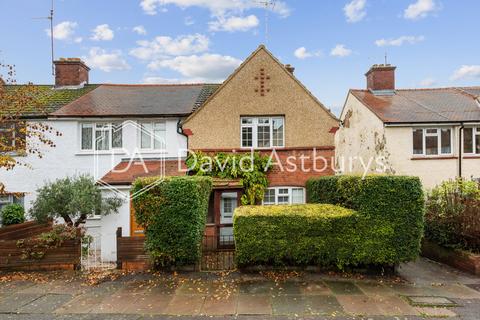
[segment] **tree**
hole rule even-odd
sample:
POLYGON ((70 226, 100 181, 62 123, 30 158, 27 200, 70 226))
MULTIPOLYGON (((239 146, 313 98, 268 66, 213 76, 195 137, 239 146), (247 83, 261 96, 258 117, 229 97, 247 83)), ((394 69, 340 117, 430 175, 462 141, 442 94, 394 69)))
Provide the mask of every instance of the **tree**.
MULTIPOLYGON (((26 117, 32 115, 44 117, 48 114, 46 106, 38 87, 30 83, 23 85, 17 85, 15 78, 15 70, 13 65, 4 64, 0 63, 0 169, 11 170, 18 165, 28 166, 23 156, 31 154, 42 158, 42 146, 54 147, 55 145, 51 139, 51 135, 60 135, 60 133, 49 126, 39 121, 26 121, 26 117)), ((4 192, 5 187, 0 180, 0 193, 4 192)))
POLYGON ((84 223, 89 215, 107 215, 113 213, 117 213, 124 200, 115 197, 111 198, 103 198, 100 189, 92 177, 85 175, 74 177, 68 177, 48 183, 37 190, 37 197, 30 210, 30 214, 38 221, 43 222, 49 219, 63 218, 66 224, 76 227, 84 223))

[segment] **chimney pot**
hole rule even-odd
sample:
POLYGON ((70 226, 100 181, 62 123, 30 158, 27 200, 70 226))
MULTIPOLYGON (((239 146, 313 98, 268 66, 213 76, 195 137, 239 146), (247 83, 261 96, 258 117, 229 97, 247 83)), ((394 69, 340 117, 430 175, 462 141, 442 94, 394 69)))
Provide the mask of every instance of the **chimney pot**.
POLYGON ((370 69, 365 75, 367 79, 367 89, 374 91, 395 91, 395 73, 396 67, 389 64, 374 64, 370 69))
POLYGON ((89 83, 89 74, 90 68, 79 58, 61 58, 54 62, 55 68, 55 87, 72 86, 78 86, 89 83))
POLYGON ((294 74, 295 68, 290 64, 286 64, 285 66, 286 70, 290 72, 292 74, 294 74))

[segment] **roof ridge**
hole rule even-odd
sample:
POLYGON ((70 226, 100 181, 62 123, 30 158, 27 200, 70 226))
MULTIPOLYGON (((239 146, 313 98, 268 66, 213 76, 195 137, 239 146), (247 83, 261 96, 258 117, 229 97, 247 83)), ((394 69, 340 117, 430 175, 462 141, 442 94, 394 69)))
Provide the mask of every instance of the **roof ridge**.
POLYGON ((169 84, 110 84, 107 83, 99 85, 102 86, 107 86, 128 87, 166 87, 185 86, 197 86, 216 85, 220 85, 217 83, 189 83, 169 84))
MULTIPOLYGON (((480 86, 475 86, 457 87, 452 86, 450 87, 445 87, 425 88, 407 88, 395 89, 395 91, 430 91, 449 90, 453 90, 476 89, 480 89, 480 86)), ((353 88, 349 90, 356 91, 361 91, 365 92, 370 90, 367 89, 361 89, 353 88)))

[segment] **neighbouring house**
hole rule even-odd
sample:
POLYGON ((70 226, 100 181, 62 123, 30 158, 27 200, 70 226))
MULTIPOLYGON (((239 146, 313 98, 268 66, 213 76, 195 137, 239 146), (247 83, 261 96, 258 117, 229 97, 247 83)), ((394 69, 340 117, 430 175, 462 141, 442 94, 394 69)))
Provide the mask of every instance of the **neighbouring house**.
POLYGON ((445 180, 461 177, 472 179, 480 179, 480 87, 463 87, 420 89, 395 89, 395 67, 390 65, 374 65, 366 74, 367 86, 365 90, 350 90, 341 115, 341 125, 335 136, 337 169, 347 173, 382 172, 395 174, 419 176, 426 188, 430 188, 445 180))

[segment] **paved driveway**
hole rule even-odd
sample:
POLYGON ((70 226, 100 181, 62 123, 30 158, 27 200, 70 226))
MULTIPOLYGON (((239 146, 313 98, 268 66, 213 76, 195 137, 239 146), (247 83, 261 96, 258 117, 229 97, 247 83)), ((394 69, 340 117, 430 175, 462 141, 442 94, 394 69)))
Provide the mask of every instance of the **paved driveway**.
POLYGON ((229 274, 128 274, 93 286, 85 284, 85 279, 76 274, 61 273, 49 274, 48 279, 22 278, 0 283, 0 319, 184 319, 287 319, 294 318, 317 319, 417 319, 425 317, 446 317, 468 319, 480 319, 480 279, 423 259, 413 263, 403 265, 399 271, 400 277, 371 277, 300 273, 267 273, 262 275, 233 273, 229 274))

